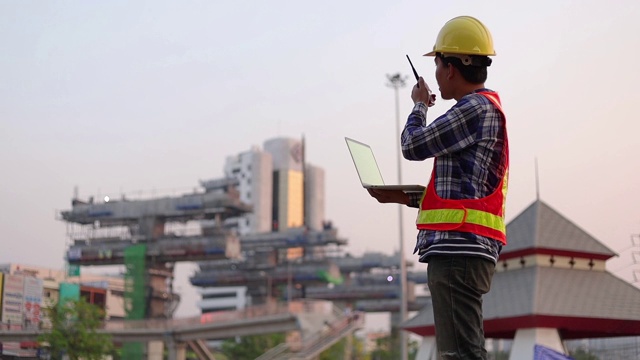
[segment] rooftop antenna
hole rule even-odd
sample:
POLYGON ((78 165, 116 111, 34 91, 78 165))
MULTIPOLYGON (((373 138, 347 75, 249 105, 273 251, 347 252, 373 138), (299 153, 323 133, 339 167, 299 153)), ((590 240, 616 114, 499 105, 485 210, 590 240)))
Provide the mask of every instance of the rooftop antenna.
POLYGON ((303 218, 302 216, 303 223, 303 227, 305 228, 310 225, 307 220, 306 215, 307 217, 307 203, 308 199, 306 197, 307 176, 306 169, 306 148, 305 137, 304 132, 301 137, 301 153, 302 151, 301 158, 302 165, 303 187, 303 218))
POLYGON ((540 199, 539 179, 538 168, 538 161, 536 156, 535 161, 535 178, 536 196, 536 201, 539 201, 540 199))

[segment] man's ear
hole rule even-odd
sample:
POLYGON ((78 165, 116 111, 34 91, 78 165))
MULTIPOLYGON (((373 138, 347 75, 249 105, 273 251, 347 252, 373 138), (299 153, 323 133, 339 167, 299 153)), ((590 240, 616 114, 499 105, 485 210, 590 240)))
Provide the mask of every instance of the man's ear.
POLYGON ((446 78, 449 80, 452 80, 455 76, 456 72, 458 71, 453 64, 449 63, 447 65, 447 70, 448 70, 446 78))

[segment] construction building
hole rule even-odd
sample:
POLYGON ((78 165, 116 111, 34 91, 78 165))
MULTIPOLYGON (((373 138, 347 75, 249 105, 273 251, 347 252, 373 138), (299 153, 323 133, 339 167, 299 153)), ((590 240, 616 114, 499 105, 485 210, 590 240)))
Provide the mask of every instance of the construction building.
MULTIPOLYGON (((278 138, 265 141, 263 151, 256 147, 240 154, 227 157, 222 178, 200 181, 201 190, 177 196, 157 196, 149 198, 135 198, 127 196, 81 199, 74 195, 71 209, 60 213, 59 218, 66 222, 71 243, 67 251, 66 259, 70 267, 113 265, 125 265, 123 300, 125 319, 171 319, 181 297, 173 289, 173 271, 176 261, 197 261, 200 269, 191 279, 192 284, 201 288, 202 300, 199 304, 204 315, 220 309, 235 309, 278 301, 290 302, 299 299, 327 299, 349 308, 385 312, 398 312, 400 307, 399 255, 367 254, 362 257, 346 257, 343 250, 348 241, 338 236, 337 228, 324 217, 324 170, 304 162, 304 140, 278 138)), ((426 299, 416 299, 410 290, 410 309, 419 309, 426 299)), ((426 283, 425 272, 411 275, 416 283, 426 283)), ((143 345, 131 350, 136 355, 146 351, 143 345)), ((153 352, 148 344, 147 354, 153 352)))
MULTIPOLYGON (((229 223, 240 224, 242 256, 240 260, 214 260, 200 263, 200 271, 191 278, 192 284, 208 291, 217 287, 247 286, 247 301, 251 304, 266 303, 269 299, 281 301, 304 298, 311 298, 331 300, 357 310, 380 312, 398 312, 400 307, 399 278, 400 258, 398 254, 392 256, 370 253, 360 257, 345 256, 342 251, 347 242, 337 236, 337 230, 325 217, 324 172, 322 168, 306 163, 304 159, 304 139, 275 138, 264 142, 264 150, 254 146, 251 150, 227 158, 225 166, 225 176, 235 179, 239 185, 238 190, 243 201, 253 207, 253 211, 243 217, 254 220, 230 219, 229 223), (265 219, 272 219, 271 228, 265 232, 265 219), (262 179, 261 184, 256 184, 256 179, 262 179)), ((424 302, 424 298, 415 299, 412 285, 409 290, 409 302, 411 310, 418 310, 424 302)), ((426 272, 409 274, 412 283, 426 284, 426 272)), ((221 303, 229 299, 220 299, 221 303)))

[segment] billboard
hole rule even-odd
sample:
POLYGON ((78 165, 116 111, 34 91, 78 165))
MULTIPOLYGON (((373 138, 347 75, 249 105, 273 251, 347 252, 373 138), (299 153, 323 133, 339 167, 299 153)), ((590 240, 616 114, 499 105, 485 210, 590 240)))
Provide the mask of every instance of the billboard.
POLYGON ((20 275, 6 275, 5 273, 4 279, 1 312, 2 312, 1 319, 2 323, 7 324, 10 329, 22 329, 23 319, 22 313, 24 304, 24 276, 20 275))
POLYGON ((24 321, 27 327, 38 327, 41 320, 41 312, 43 293, 43 280, 33 277, 24 277, 24 321))
MULTIPOLYGON (((5 328, 12 330, 21 330, 22 328, 23 320, 22 311, 24 303, 24 275, 13 275, 5 274, 3 282, 3 295, 0 309, 1 311, 1 320, 5 328)), ((17 355, 20 349, 20 342, 4 342, 2 345, 2 354, 13 355, 17 355)))
POLYGON ((76 301, 80 299, 80 285, 75 283, 60 283, 59 288, 59 298, 57 306, 62 306, 68 301, 76 301))

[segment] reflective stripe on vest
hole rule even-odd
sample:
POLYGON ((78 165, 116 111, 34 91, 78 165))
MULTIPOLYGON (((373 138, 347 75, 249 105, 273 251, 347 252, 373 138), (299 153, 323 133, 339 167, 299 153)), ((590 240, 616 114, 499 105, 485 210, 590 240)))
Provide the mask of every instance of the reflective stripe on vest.
POLYGON ((419 212, 418 221, 421 224, 453 224, 454 226, 451 231, 465 223, 479 225, 501 232, 505 232, 506 230, 504 218, 502 217, 488 212, 466 208, 468 209, 444 209, 424 210, 419 212))
MULTIPOLYGON (((469 232, 494 239, 506 244, 506 227, 504 219, 508 178, 508 140, 505 123, 504 136, 503 158, 505 162, 505 172, 496 189, 488 196, 478 199, 468 199, 456 200, 439 198, 435 190, 435 175, 437 159, 434 163, 431 179, 423 195, 420 205, 420 210, 416 221, 418 229, 424 230, 469 232)), ((494 104, 506 121, 497 93, 489 92, 479 92, 494 104)))

